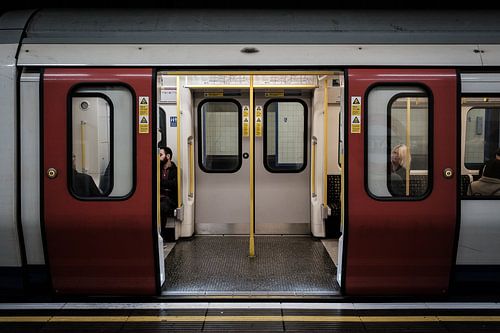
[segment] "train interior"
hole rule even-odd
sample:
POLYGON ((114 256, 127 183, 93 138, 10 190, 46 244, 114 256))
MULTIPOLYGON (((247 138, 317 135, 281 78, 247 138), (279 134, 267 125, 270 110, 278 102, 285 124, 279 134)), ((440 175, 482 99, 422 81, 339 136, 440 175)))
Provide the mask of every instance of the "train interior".
POLYGON ((161 275, 163 296, 219 295, 294 296, 300 295, 317 296, 340 294, 339 239, 341 243, 341 169, 342 139, 340 135, 344 83, 342 72, 211 73, 159 72, 157 84, 157 133, 158 147, 168 146, 172 151, 172 159, 178 170, 178 187, 177 210, 158 213, 160 236, 160 259, 165 262, 161 275))

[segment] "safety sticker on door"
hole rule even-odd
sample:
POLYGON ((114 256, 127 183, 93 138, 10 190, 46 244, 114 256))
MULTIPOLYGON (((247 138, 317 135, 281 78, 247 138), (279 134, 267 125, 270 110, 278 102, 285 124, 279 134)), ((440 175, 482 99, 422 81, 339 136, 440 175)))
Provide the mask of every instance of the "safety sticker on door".
POLYGON ((362 102, 361 96, 351 96, 351 133, 355 133, 357 134, 361 133, 361 100, 362 102))
POLYGON ((248 105, 244 105, 246 106, 243 106, 243 115, 242 119, 243 123, 243 135, 244 137, 248 137, 249 135, 249 111, 250 109, 248 105))
POLYGON ((149 96, 139 96, 138 100, 139 102, 139 123, 138 121, 139 129, 139 133, 141 134, 145 134, 149 133, 149 96))
POLYGON ((260 137, 262 136, 263 118, 263 109, 261 105, 257 105, 255 111, 255 135, 256 137, 260 137))

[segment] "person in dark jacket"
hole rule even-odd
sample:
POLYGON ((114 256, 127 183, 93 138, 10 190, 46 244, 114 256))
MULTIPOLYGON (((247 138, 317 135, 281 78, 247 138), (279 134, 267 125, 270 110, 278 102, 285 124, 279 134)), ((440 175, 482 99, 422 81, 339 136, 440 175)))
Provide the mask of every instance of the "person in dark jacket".
POLYGON ((178 193, 177 182, 177 168, 175 164, 172 160, 173 153, 169 147, 160 147, 160 207, 162 226, 162 232, 165 228, 166 220, 167 216, 173 216, 174 209, 177 208, 178 193))
POLYGON ((81 173, 76 170, 76 157, 77 156, 73 155, 73 162, 72 187, 74 194, 80 197, 101 197, 102 194, 96 185, 92 177, 84 173, 81 173))
POLYGON ((495 159, 493 159, 486 163, 481 178, 471 183, 468 189, 468 195, 481 196, 500 196, 500 147, 496 153, 495 159))

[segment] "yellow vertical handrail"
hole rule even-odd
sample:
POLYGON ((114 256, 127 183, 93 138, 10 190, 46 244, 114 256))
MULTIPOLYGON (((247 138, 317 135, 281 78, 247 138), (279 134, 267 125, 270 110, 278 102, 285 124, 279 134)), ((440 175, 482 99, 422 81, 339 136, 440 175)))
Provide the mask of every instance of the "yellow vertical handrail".
POLYGON ((87 173, 85 172, 86 156, 85 135, 85 133, 86 121, 81 121, 80 124, 80 129, 81 149, 81 172, 83 173, 87 173))
POLYGON ((323 204, 326 208, 328 199, 327 192, 327 187, 328 183, 327 179, 328 165, 328 88, 327 84, 328 80, 328 77, 325 77, 324 82, 324 120, 323 118, 324 124, 324 145, 323 174, 323 204))
MULTIPOLYGON (((157 205, 157 209, 156 213, 157 219, 157 227, 161 232, 161 215, 160 204, 161 206, 160 199, 160 189, 161 185, 160 172, 155 173, 157 174, 157 187, 156 191, 157 205)), ((157 170, 160 170, 160 160, 159 149, 157 149, 157 170)))
POLYGON ((313 136, 312 143, 311 170, 311 187, 312 197, 316 197, 316 156, 317 142, 317 138, 313 136))
POLYGON ((254 90, 253 84, 254 82, 254 76, 250 74, 249 97, 250 101, 249 120, 249 128, 250 150, 250 208, 250 212, 249 253, 249 257, 251 258, 255 257, 255 250, 254 227, 255 223, 254 208, 254 109, 254 90))
POLYGON ((188 139, 189 153, 189 191, 188 195, 191 199, 194 195, 194 150, 193 137, 189 137, 188 139))
POLYGON ((181 144, 181 117, 180 119, 181 112, 180 101, 181 103, 180 96, 180 76, 176 76, 176 93, 177 125, 177 152, 178 160, 177 171, 177 175, 178 207, 179 209, 182 205, 182 195, 181 191, 182 187, 181 166, 181 153, 182 149, 181 144))
POLYGON ((406 144, 407 148, 406 155, 406 188, 406 196, 410 196, 410 146, 411 142, 410 142, 411 120, 411 100, 408 96, 407 101, 406 123, 407 124, 406 129, 406 144))

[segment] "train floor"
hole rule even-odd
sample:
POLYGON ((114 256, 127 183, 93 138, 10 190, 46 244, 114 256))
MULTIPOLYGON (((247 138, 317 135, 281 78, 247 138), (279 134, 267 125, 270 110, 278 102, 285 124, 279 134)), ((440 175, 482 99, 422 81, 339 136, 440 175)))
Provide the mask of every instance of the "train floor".
POLYGON ((308 236, 255 236, 255 258, 249 258, 249 237, 231 236, 196 236, 190 239, 177 241, 175 245, 168 242, 165 247, 166 257, 165 263, 166 279, 163 288, 163 296, 326 296, 339 295, 340 288, 336 280, 337 269, 335 264, 337 253, 337 242, 333 240, 322 241, 308 236))

